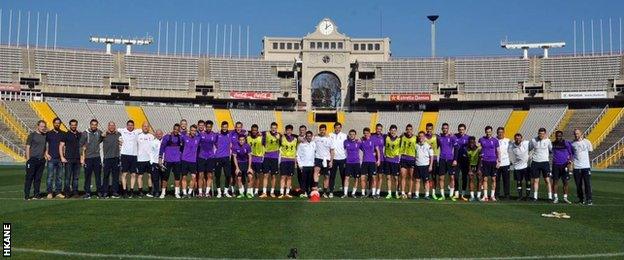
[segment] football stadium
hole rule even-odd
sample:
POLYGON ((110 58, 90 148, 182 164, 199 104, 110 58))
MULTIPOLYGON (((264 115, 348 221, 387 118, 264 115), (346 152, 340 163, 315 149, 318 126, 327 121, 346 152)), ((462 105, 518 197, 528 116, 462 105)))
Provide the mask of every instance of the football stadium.
POLYGON ((250 41, 250 27, 160 20, 146 37, 116 37, 97 35, 80 35, 91 48, 64 46, 57 38, 58 14, 47 13, 32 3, 32 11, 0 7, 0 219, 3 223, 3 256, 24 259, 201 259, 224 258, 428 258, 463 259, 624 258, 624 83, 624 55, 622 51, 622 18, 587 20, 573 20, 574 41, 501 42, 493 46, 505 54, 475 56, 437 55, 436 30, 444 16, 433 13, 419 18, 426 28, 427 57, 402 57, 393 53, 391 36, 361 37, 340 28, 349 16, 322 16, 305 22, 309 27, 295 29, 299 36, 270 36, 250 41))

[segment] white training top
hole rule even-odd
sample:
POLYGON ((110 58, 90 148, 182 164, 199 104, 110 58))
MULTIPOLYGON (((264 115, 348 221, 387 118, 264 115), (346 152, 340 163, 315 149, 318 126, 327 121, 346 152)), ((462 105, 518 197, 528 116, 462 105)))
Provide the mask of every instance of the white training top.
POLYGON ((422 143, 424 144, 417 143, 416 148, 416 165, 419 166, 429 166, 430 162, 430 158, 434 155, 432 147, 426 142, 422 143))
POLYGON ((530 150, 533 151, 532 157, 532 161, 535 162, 548 162, 549 160, 549 154, 552 150, 552 144, 550 139, 549 138, 545 138, 541 140, 539 140, 538 137, 531 139, 529 146, 530 150))
POLYGON ((151 148, 150 155, 150 162, 153 164, 158 164, 159 162, 159 153, 161 144, 161 140, 155 138, 151 141, 150 150, 151 148))
POLYGON ((502 138, 504 139, 498 139, 499 145, 499 152, 500 166, 509 166, 510 164, 510 159, 508 150, 510 142, 511 141, 507 138, 502 138))
POLYGON ((134 131, 129 131, 125 128, 119 128, 118 131, 121 135, 122 146, 121 147, 120 154, 124 155, 137 156, 137 135, 143 131, 139 129, 132 130, 134 131))
POLYGON ((346 152, 344 148, 344 142, 347 138, 347 134, 340 132, 337 134, 333 132, 329 134, 329 135, 333 142, 334 148, 334 160, 345 160, 346 158, 346 152))
POLYGON ((142 132, 137 135, 137 161, 140 162, 148 162, 151 160, 152 154, 152 141, 156 138, 150 133, 144 133, 142 132))
POLYGON ((330 150, 335 149, 333 140, 328 136, 322 136, 324 137, 318 136, 318 135, 314 137, 313 142, 317 144, 316 145, 315 158, 327 160, 330 160, 331 158, 330 150))
POLYGON ((314 162, 316 150, 316 144, 314 141, 310 142, 305 141, 300 143, 299 142, 297 149, 297 164, 301 167, 312 167, 314 166, 314 162))
POLYGON ((593 147, 590 141, 584 138, 583 139, 572 142, 573 154, 573 161, 575 169, 586 169, 591 168, 591 165, 589 157, 589 152, 593 152, 593 147))
POLYGON ((529 141, 524 140, 518 145, 517 146, 515 142, 511 142, 509 146, 509 154, 511 158, 512 163, 515 170, 519 170, 524 169, 528 167, 529 153, 529 141))

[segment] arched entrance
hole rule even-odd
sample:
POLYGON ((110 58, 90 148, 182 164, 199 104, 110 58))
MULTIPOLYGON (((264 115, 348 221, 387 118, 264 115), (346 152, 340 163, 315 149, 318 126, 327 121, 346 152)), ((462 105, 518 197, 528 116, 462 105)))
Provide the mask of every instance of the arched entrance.
POLYGON ((311 89, 311 96, 312 106, 316 108, 337 108, 341 106, 341 83, 339 78, 333 72, 319 72, 312 80, 311 89))

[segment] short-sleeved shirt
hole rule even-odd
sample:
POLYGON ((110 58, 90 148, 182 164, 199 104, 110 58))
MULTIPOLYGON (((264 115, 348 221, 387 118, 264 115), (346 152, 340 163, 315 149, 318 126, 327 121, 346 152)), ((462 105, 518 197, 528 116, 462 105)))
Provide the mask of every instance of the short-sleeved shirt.
POLYGON ((29 154, 29 158, 42 159, 46 158, 45 157, 46 139, 46 133, 33 132, 28 135, 26 142, 26 144, 30 146, 29 154))
POLYGON ((481 146, 481 157, 484 162, 496 162, 497 160, 497 151, 499 147, 499 143, 497 139, 493 137, 489 137, 483 136, 478 141, 481 146))
POLYGON ((69 131, 64 134, 64 136, 62 140, 61 140, 65 145, 64 149, 64 153, 65 159, 70 160, 75 160, 80 159, 80 141, 82 134, 82 133, 77 131, 74 133, 70 131, 69 131))
POLYGON ((366 139, 363 138, 361 141, 360 149, 362 152, 362 162, 376 162, 376 148, 378 147, 377 142, 373 139, 372 138, 366 139))
POLYGON ((478 164, 481 153, 481 148, 477 147, 477 148, 473 150, 469 149, 466 149, 466 154, 468 158, 470 166, 477 166, 478 164))
POLYGON ((417 167, 418 166, 429 166, 430 162, 430 158, 434 156, 434 151, 432 147, 430 146, 428 142, 426 142, 420 143, 420 142, 416 144, 416 155, 415 159, 417 167))
POLYGON ((251 146, 245 142, 242 146, 240 143, 235 143, 237 144, 232 144, 232 152, 235 156, 238 163, 247 163, 249 160, 249 154, 251 151, 251 146))
POLYGON ((56 159, 56 160, 60 159, 59 147, 60 143, 65 135, 65 131, 60 130, 56 131, 57 130, 51 130, 46 133, 46 141, 48 145, 48 153, 51 157, 51 159, 56 159))
POLYGON ((509 166, 511 162, 510 161, 509 150, 510 140, 507 138, 501 138, 503 139, 498 139, 499 145, 499 150, 500 162, 500 166, 509 166))
POLYGON ((138 154, 138 147, 137 138, 140 133, 142 133, 142 129, 135 129, 132 131, 130 131, 126 128, 120 128, 116 131, 121 134, 120 135, 122 139, 122 144, 121 148, 120 153, 124 155, 137 156, 138 154))
POLYGON ((334 159, 337 160, 343 160, 347 158, 346 152, 343 145, 344 143, 347 139, 347 134, 343 133, 344 132, 342 132, 336 133, 330 133, 329 136, 332 140, 334 143, 335 150, 335 154, 334 159))
POLYGON ((549 154, 552 149, 552 143, 550 139, 549 138, 539 139, 539 137, 538 137, 531 139, 531 140, 529 144, 530 150, 534 151, 533 152, 532 157, 532 161, 535 162, 548 162, 549 160, 549 154))
POLYGON ((455 159, 454 153, 455 151, 456 143, 456 139, 454 135, 449 134, 443 135, 445 134, 441 134, 437 137, 437 141, 439 146, 440 154, 440 158, 446 160, 451 160, 455 159))
POLYGON ((157 139, 150 133, 144 133, 142 132, 137 135, 137 161, 140 162, 146 162, 151 161, 153 151, 152 150, 152 143, 154 139, 157 139))
POLYGON ((80 141, 80 145, 81 147, 85 146, 85 158, 95 158, 100 157, 100 144, 103 140, 102 135, 102 131, 100 130, 90 131, 92 130, 87 130, 82 133, 80 141))
POLYGON ((529 155, 529 141, 524 140, 519 144, 514 143, 516 142, 512 142, 509 149, 510 151, 511 159, 514 169, 521 170, 519 169, 524 169, 528 167, 529 155))
POLYGON ((318 136, 318 135, 314 137, 313 142, 317 144, 316 145, 315 158, 327 160, 329 160, 331 155, 330 150, 334 149, 334 144, 332 140, 329 136, 318 136))
POLYGON ((563 140, 559 141, 555 140, 556 141, 552 142, 553 150, 552 148, 553 154, 553 164, 556 165, 565 165, 572 160, 572 155, 573 155, 571 143, 567 140, 563 140))
POLYGON ((343 141, 343 146, 346 153, 346 163, 351 164, 359 164, 360 162, 360 147, 361 143, 356 139, 352 140, 348 139, 343 141))

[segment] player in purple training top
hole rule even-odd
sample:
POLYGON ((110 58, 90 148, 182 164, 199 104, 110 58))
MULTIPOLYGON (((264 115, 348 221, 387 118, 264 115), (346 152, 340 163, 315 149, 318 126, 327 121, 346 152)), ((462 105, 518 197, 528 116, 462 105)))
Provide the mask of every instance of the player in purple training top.
POLYGON ((253 192, 252 183, 248 180, 252 180, 253 172, 251 165, 251 147, 246 141, 246 135, 239 135, 237 143, 232 145, 232 154, 239 193, 238 197, 236 198, 240 199, 245 197, 245 188, 244 186, 245 176, 247 176, 247 192, 246 194, 247 198, 253 198, 253 192))
POLYGON ((568 199, 568 182, 570 178, 569 172, 571 172, 573 156, 573 151, 572 147, 571 142, 563 139, 563 131, 555 131, 555 141, 552 142, 553 149, 552 180, 552 190, 554 194, 553 203, 557 203, 559 202, 557 190, 558 180, 561 179, 563 183, 563 201, 568 204, 572 203, 568 199))
POLYGON ((386 136, 383 132, 383 125, 379 123, 376 126, 375 133, 371 134, 371 139, 374 141, 378 148, 380 155, 379 154, 380 160, 380 165, 378 166, 376 172, 379 174, 374 175, 369 182, 370 185, 373 181, 377 184, 375 188, 376 190, 376 194, 371 194, 374 196, 379 197, 382 184, 382 180, 381 176, 384 172, 384 146, 385 136, 386 136))
POLYGON ((343 194, 341 198, 347 198, 349 189, 349 180, 351 176, 354 180, 354 184, 352 193, 352 197, 356 198, 356 193, 358 181, 360 177, 361 172, 360 157, 360 151, 361 141, 357 137, 357 133, 355 129, 351 129, 348 134, 347 139, 343 142, 343 146, 345 150, 346 155, 345 178, 343 188, 343 194))
MULTIPOLYGON (((234 130, 229 132, 229 137, 232 145, 235 145, 238 141, 238 136, 242 135, 246 136, 247 135, 247 131, 243 129, 243 123, 239 121, 237 121, 234 126, 234 130)), ((231 178, 225 180, 229 182, 227 183, 225 189, 227 189, 229 185, 229 191, 233 196, 235 192, 234 188, 237 184, 235 171, 234 162, 233 158, 230 158, 230 174, 231 178)))
POLYGON ((496 201, 495 194, 496 181, 497 169, 499 166, 500 160, 499 149, 499 143, 497 139, 493 137, 492 130, 492 126, 485 126, 485 136, 481 137, 478 141, 481 147, 481 171, 483 175, 483 183, 481 187, 484 193, 483 196, 482 201, 488 201, 488 178, 491 178, 492 182, 492 187, 489 200, 496 201))
POLYGON ((371 188, 372 192, 371 193, 371 198, 378 198, 376 194, 377 194, 376 187, 377 187, 376 178, 373 177, 377 175, 377 169, 381 162, 380 158, 381 156, 378 145, 371 137, 371 133, 369 128, 365 127, 363 130, 364 135, 361 142, 360 149, 362 153, 361 178, 360 176, 361 184, 362 196, 366 198, 366 192, 365 190, 367 177, 372 179, 371 188))
POLYGON ((200 148, 198 158, 197 166, 199 174, 199 197, 211 197, 211 190, 213 182, 213 177, 215 162, 214 156, 217 137, 217 134, 212 131, 213 127, 213 121, 207 120, 205 122, 205 126, 204 131, 200 131, 199 135, 200 137, 200 148), (205 195, 203 192, 202 188, 205 188, 205 195))
MULTIPOLYGON (((183 147, 182 150, 180 168, 179 174, 174 174, 175 180, 175 197, 180 198, 179 190, 180 184, 184 197, 188 197, 193 195, 187 192, 187 182, 186 178, 187 174, 195 175, 196 171, 197 155, 198 155, 200 138, 197 134, 197 126, 194 124, 190 126, 189 131, 187 135, 181 135, 183 147)), ((188 190, 193 191, 194 189, 192 181, 188 190)))
MULTIPOLYGON (((439 158, 438 169, 438 182, 441 196, 437 200, 444 200, 445 198, 444 192, 445 186, 445 176, 449 174, 449 197, 452 201, 456 201, 457 198, 453 196, 455 188, 455 169, 456 161, 454 164, 456 141, 455 136, 449 133, 449 126, 447 123, 443 123, 441 127, 442 131, 440 135, 437 137, 437 141, 440 152, 439 158)), ((436 192, 433 189, 432 192, 436 192)))
POLYGON ((457 127, 458 132, 454 134, 456 142, 453 165, 457 166, 456 167, 455 172, 455 186, 456 188, 454 197, 458 197, 465 201, 469 200, 465 196, 468 187, 468 178, 470 170, 470 163, 467 152, 467 149, 470 137, 466 132, 466 128, 465 124, 461 123, 457 127), (459 196, 460 185, 459 184, 461 180, 461 196, 459 196))
MULTIPOLYGON (((174 176, 179 174, 179 169, 181 157, 181 152, 183 144, 182 139, 180 132, 180 125, 176 123, 173 127, 173 129, 171 133, 164 136, 161 142, 159 153, 159 164, 161 169, 165 169, 161 177, 162 183, 163 194, 165 194, 170 174, 173 172, 174 176)), ((161 194, 160 199, 165 197, 161 194)))
POLYGON ((224 120, 221 124, 221 129, 219 133, 217 133, 215 155, 214 153, 215 168, 214 172, 217 189, 217 198, 222 198, 221 179, 222 172, 226 178, 225 186, 226 186, 223 190, 225 196, 229 198, 232 197, 228 192, 227 186, 231 183, 231 147, 232 145, 230 137, 230 133, 228 130, 228 122, 224 120))

